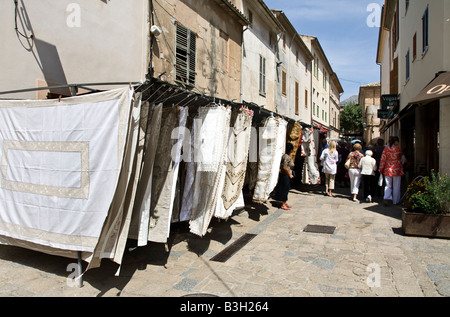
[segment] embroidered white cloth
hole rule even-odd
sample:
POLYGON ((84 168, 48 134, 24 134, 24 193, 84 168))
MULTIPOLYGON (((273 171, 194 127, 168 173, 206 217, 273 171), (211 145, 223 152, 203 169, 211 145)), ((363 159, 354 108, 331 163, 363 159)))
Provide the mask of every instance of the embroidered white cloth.
POLYGON ((278 118, 268 118, 265 123, 260 141, 258 171, 258 176, 254 191, 253 200, 256 203, 262 203, 266 202, 277 183, 281 159, 285 149, 287 123, 284 119, 278 118))
POLYGON ((193 185, 193 195, 190 225, 190 229, 191 233, 201 236, 205 235, 211 220, 214 214, 219 193, 219 185, 221 180, 222 172, 225 167, 226 144, 228 136, 228 129, 230 121, 231 110, 224 107, 218 107, 214 108, 208 107, 204 107, 199 109, 199 118, 203 121, 199 132, 194 137, 196 146, 197 156, 195 156, 197 168, 193 185))
MULTIPOLYGON (((8 244, 17 240, 18 245, 28 242, 51 253, 50 248, 73 251, 93 252, 97 245, 103 228, 116 194, 122 167, 129 129, 132 99, 134 91, 127 88, 107 92, 58 100, 33 101, 0 101, 0 145, 1 167, 0 190, 0 235, 7 237, 8 244)), ((127 176, 126 187, 131 177, 127 176)), ((115 234, 119 235, 120 228, 115 234)))
POLYGON ((232 113, 233 128, 231 130, 226 155, 227 159, 225 163, 226 165, 223 169, 221 177, 221 182, 219 187, 222 191, 218 196, 218 202, 215 213, 215 217, 222 219, 226 219, 230 217, 233 211, 237 208, 243 207, 241 201, 236 205, 237 201, 243 196, 242 191, 246 174, 246 169, 248 161, 253 113, 245 109, 241 109, 238 113, 232 113))
POLYGON ((301 153, 305 158, 304 167, 303 165, 302 183, 305 184, 316 185, 320 183, 320 174, 316 159, 316 150, 313 129, 307 128, 303 130, 302 139, 301 149, 301 153))

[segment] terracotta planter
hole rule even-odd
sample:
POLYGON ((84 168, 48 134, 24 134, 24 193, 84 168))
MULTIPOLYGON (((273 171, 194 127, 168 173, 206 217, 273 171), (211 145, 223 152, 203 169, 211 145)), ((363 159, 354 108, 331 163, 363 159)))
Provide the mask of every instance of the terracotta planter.
POLYGON ((403 208, 402 217, 402 226, 403 230, 406 235, 427 237, 442 238, 450 239, 450 215, 435 215, 423 214, 407 212, 403 208))

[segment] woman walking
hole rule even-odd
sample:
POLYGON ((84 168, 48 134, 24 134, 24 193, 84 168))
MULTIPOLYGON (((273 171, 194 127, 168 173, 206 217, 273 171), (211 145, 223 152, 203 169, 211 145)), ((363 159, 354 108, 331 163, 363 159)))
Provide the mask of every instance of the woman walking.
POLYGON ((349 173, 351 193, 353 196, 353 202, 359 202, 357 198, 359 192, 359 188, 361 180, 361 171, 359 167, 359 161, 365 156, 360 152, 362 149, 361 143, 355 143, 353 146, 353 151, 349 155, 347 161, 349 161, 349 173))
POLYGON ((325 174, 325 178, 326 194, 331 197, 333 197, 332 192, 335 188, 335 176, 337 173, 337 163, 339 159, 339 154, 337 150, 335 141, 331 141, 326 149, 324 149, 321 155, 320 160, 323 166, 323 173, 325 174))
POLYGON ((375 197, 376 187, 375 171, 377 170, 377 166, 376 161, 373 157, 373 153, 370 149, 365 152, 366 156, 360 160, 359 166, 358 166, 361 170, 361 174, 363 179, 364 187, 364 197, 366 198, 366 202, 372 202, 373 197, 375 197))
POLYGON ((286 210, 290 210, 291 206, 287 204, 289 189, 290 191, 290 182, 293 177, 292 170, 295 166, 291 156, 290 155, 293 150, 293 146, 291 143, 287 143, 286 148, 286 153, 282 157, 278 182, 277 186, 276 186, 274 199, 282 202, 281 209, 286 210))
POLYGON ((399 203, 401 196, 401 177, 404 175, 403 166, 401 162, 402 155, 402 151, 399 145, 399 138, 395 136, 391 136, 389 139, 389 145, 384 150, 382 154, 379 170, 381 174, 385 175, 385 183, 384 204, 387 205, 388 201, 392 201, 394 205, 399 203))

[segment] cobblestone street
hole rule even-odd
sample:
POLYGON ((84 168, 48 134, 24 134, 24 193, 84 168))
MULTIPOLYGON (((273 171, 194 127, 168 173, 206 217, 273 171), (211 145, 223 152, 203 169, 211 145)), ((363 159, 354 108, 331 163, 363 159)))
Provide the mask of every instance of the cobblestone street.
POLYGON ((450 296, 450 240, 404 236, 401 227, 401 209, 396 206, 385 207, 377 202, 371 203, 356 203, 351 201, 346 189, 338 189, 334 198, 323 196, 320 186, 308 191, 291 190, 289 201, 293 207, 291 211, 282 211, 275 202, 269 202, 265 205, 250 205, 227 221, 213 221, 206 237, 200 238, 190 234, 186 224, 177 224, 173 226, 168 253, 164 245, 152 244, 146 247, 133 249, 131 240, 119 277, 113 276, 118 266, 108 261, 99 268, 87 271, 83 278, 83 288, 77 288, 69 277, 72 272, 67 266, 75 261, 15 247, 0 246, 0 296, 46 296, 71 297, 75 296, 92 297, 98 296, 115 297, 155 296, 178 297, 196 294, 206 294, 223 297, 353 297, 357 296, 368 297, 431 297, 450 296), (245 234, 256 235, 225 262, 210 261, 212 258, 245 234), (336 227, 332 234, 304 232, 306 225, 319 225, 336 227))

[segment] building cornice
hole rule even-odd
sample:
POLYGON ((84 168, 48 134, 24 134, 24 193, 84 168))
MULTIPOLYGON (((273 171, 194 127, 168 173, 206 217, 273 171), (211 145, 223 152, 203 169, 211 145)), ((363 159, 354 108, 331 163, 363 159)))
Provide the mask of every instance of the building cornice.
POLYGON ((251 24, 248 18, 234 5, 228 0, 214 0, 217 4, 232 16, 234 16, 239 23, 243 26, 247 26, 251 24))

